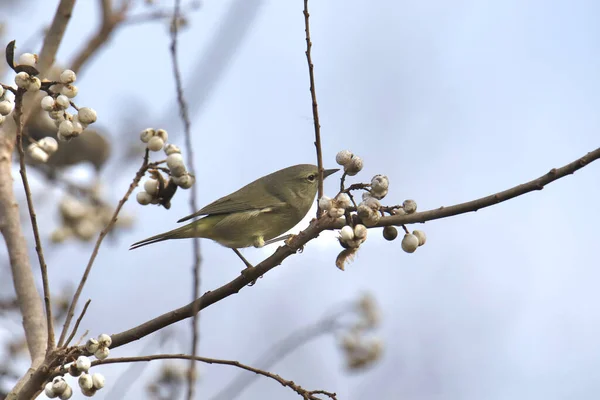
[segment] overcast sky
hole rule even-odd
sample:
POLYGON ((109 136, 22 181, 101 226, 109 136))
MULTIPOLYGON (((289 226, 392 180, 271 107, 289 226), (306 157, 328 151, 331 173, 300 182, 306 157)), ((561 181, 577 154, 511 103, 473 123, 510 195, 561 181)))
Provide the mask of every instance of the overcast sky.
MULTIPOLYGON (((600 165, 594 164, 544 189, 475 213, 434 221, 419 227, 428 234, 427 244, 412 255, 402 252, 399 242, 384 242, 380 230, 371 230, 355 261, 342 272, 333 265, 340 248, 331 235, 321 236, 251 287, 201 312, 201 356, 235 359, 250 364, 276 341, 322 317, 327 310, 370 291, 382 307, 382 325, 376 334, 386 343, 382 359, 366 372, 347 374, 342 356, 331 335, 310 343, 269 369, 305 387, 338 392, 338 399, 595 399, 600 389, 600 307, 597 227, 600 165)), ((326 167, 333 167, 336 152, 347 148, 364 158, 365 168, 352 182, 367 181, 378 172, 390 178, 389 205, 415 198, 420 211, 460 203, 515 186, 572 161, 598 146, 600 95, 598 1, 397 1, 313 0, 310 5, 316 81, 326 167)), ((293 164, 315 162, 301 0, 206 0, 181 36, 180 57, 191 107, 199 203, 206 204, 265 174, 293 164), (239 39, 237 51, 228 55, 239 39)), ((191 241, 168 242, 129 252, 130 243, 177 226, 175 221, 189 213, 189 192, 179 191, 170 210, 128 204, 126 211, 137 216, 135 228, 102 248, 82 298, 93 299, 82 327, 92 334, 117 333, 189 302, 191 294, 191 241)), ((122 28, 82 74, 78 102, 97 109, 100 123, 112 131, 116 148, 147 126, 168 127, 176 144, 184 145, 176 108, 166 26, 155 23, 122 28), (124 116, 130 120, 129 130, 122 130, 124 116)), ((233 279, 243 267, 230 250, 203 239, 202 291, 213 289, 233 279)), ((92 247, 88 244, 68 243, 50 257, 51 284, 57 291, 67 282, 79 280, 92 247)), ((27 1, 12 18, 6 38, 25 42, 36 28, 50 21, 56 1, 27 1)), ((66 63, 99 22, 95 1, 79 1, 58 58, 66 63)), ((208 398, 238 374, 235 367, 202 366, 197 398, 208 398)), ((264 377, 247 389, 241 399, 299 399, 292 391, 264 377)), ((124 193, 135 171, 133 164, 125 171, 112 169, 104 176, 113 203, 124 193)), ((189 321, 174 326, 177 341, 151 352, 188 352, 189 321)), ((154 335, 110 353, 115 356, 138 355, 154 335)), ((107 377, 106 395, 125 367, 99 367, 107 377)), ((259 262, 273 249, 243 251, 251 262, 259 262)), ((339 176, 326 182, 326 193, 335 196, 339 176)), ((50 232, 58 220, 42 218, 42 231, 50 232)), ((138 398, 142 384, 129 390, 128 398, 138 398)), ((143 380, 155 373, 158 364, 146 368, 143 380)))

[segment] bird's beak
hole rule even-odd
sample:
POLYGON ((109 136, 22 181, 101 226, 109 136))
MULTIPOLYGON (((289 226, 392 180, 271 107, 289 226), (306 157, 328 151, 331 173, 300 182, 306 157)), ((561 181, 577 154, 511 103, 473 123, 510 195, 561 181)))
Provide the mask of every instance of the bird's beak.
POLYGON ((324 179, 336 172, 340 170, 338 169, 328 169, 323 171, 323 177, 324 179))

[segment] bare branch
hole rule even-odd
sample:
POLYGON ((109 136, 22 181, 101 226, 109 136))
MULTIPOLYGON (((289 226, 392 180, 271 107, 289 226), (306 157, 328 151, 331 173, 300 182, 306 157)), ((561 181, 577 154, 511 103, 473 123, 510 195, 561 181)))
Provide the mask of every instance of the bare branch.
MULTIPOLYGON (((194 154, 191 136, 191 124, 188 113, 188 108, 185 99, 177 54, 178 44, 178 32, 181 9, 181 0, 175 0, 171 29, 171 43, 170 50, 177 97, 179 108, 179 114, 184 126, 187 161, 191 176, 195 177, 194 154)), ((192 299, 198 298, 200 291, 200 268, 201 264, 200 245, 200 238, 193 235, 192 243, 193 249, 193 263, 192 268, 193 280, 192 299)), ((196 362, 191 358, 187 377, 188 381, 187 394, 187 399, 192 400, 194 397, 194 392, 196 376, 196 362)), ((194 309, 191 324, 192 334, 191 355, 196 357, 198 344, 198 309, 194 309)), ((196 184, 191 187, 190 208, 192 214, 198 210, 196 184)))
MULTIPOLYGON (((339 320, 345 310, 340 311, 324 317, 315 323, 294 332, 270 348, 258 361, 254 363, 259 368, 266 370, 270 368, 289 354, 300 347, 314 339, 326 334, 332 333, 345 326, 339 320)), ((224 388, 215 395, 210 398, 210 400, 232 400, 237 397, 249 386, 254 382, 257 377, 256 375, 251 376, 241 372, 237 377, 224 388)))
MULTIPOLYGON (((323 188, 324 172, 322 155, 320 131, 320 126, 316 93, 314 74, 314 67, 311 55, 312 44, 310 34, 309 16, 308 7, 308 0, 304 0, 304 10, 303 10, 305 25, 305 38, 307 47, 305 52, 307 60, 308 66, 310 84, 310 88, 315 137, 315 145, 316 149, 318 172, 319 170, 318 191, 318 199, 323 197, 323 188)), ((320 210, 317 207, 317 218, 320 214, 320 210)))
POLYGON ((293 381, 287 380, 276 374, 246 365, 234 360, 226 360, 187 355, 185 354, 161 354, 157 355, 132 357, 110 358, 103 360, 92 361, 92 366, 102 365, 116 363, 146 362, 154 360, 175 359, 192 360, 212 364, 234 366, 272 379, 278 382, 282 385, 290 388, 307 400, 321 400, 315 394, 322 394, 332 399, 336 399, 336 394, 321 390, 313 391, 309 391, 294 383, 293 381))
POLYGON ((91 299, 88 299, 85 304, 83 309, 75 324, 71 333, 65 342, 64 347, 68 347, 69 344, 76 334, 79 326, 91 302, 91 299))
POLYGON ((23 97, 24 91, 19 88, 15 100, 15 108, 13 114, 16 126, 16 143, 19 155, 20 171, 27 202, 35 242, 35 246, 41 271, 42 280, 46 313, 47 341, 47 345, 46 352, 50 352, 55 347, 55 341, 50 291, 47 267, 45 260, 35 211, 31 191, 28 180, 22 140, 22 132, 23 126, 22 115, 23 97))
POLYGON ((123 2, 121 8, 113 12, 111 0, 99 0, 99 3, 102 15, 102 20, 97 32, 92 36, 75 57, 70 64, 70 68, 74 71, 79 73, 84 64, 106 43, 107 43, 114 31, 120 23, 124 21, 129 7, 129 1, 123 2))

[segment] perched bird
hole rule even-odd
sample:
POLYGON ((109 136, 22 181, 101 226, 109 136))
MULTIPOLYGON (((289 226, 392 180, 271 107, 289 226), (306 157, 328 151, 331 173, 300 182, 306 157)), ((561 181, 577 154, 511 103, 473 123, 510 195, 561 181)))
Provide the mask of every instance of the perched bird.
MULTIPOLYGON (((300 164, 283 169, 262 177, 234 192, 213 202, 195 213, 177 221, 183 222, 199 216, 204 217, 179 228, 146 239, 133 244, 131 249, 166 240, 197 237, 211 239, 227 247, 235 249, 252 246, 261 247, 268 241, 288 231, 301 221, 309 211, 317 193, 318 183, 318 166, 307 164, 300 164)), ((324 170, 324 178, 335 173, 338 169, 324 170)))

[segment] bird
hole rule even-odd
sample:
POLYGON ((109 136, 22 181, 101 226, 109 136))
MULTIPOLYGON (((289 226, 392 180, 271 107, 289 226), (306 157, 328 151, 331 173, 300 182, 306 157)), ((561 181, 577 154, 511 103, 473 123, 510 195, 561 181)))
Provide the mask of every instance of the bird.
MULTIPOLYGON (((198 237, 210 239, 239 253, 236 249, 253 246, 260 247, 289 230, 299 223, 309 211, 317 193, 319 170, 317 166, 309 164, 299 164, 279 170, 256 180, 236 191, 209 204, 198 211, 179 220, 178 222, 185 222, 197 217, 203 217, 176 229, 150 237, 132 244, 130 250, 166 240, 198 237)), ((324 179, 339 170, 338 169, 323 170, 324 179)))

